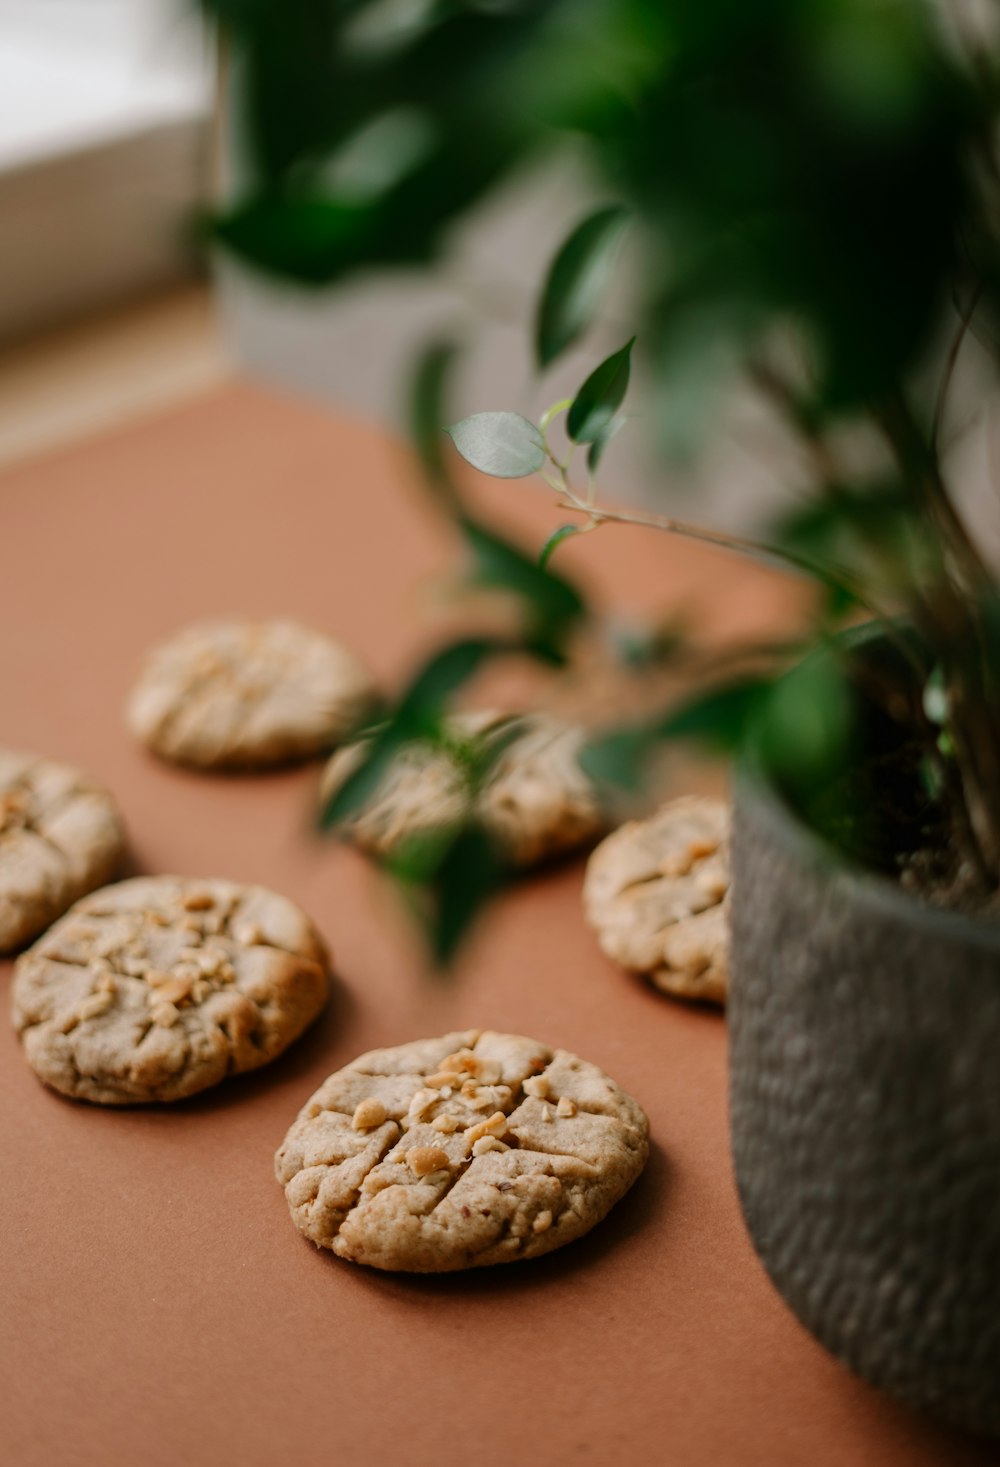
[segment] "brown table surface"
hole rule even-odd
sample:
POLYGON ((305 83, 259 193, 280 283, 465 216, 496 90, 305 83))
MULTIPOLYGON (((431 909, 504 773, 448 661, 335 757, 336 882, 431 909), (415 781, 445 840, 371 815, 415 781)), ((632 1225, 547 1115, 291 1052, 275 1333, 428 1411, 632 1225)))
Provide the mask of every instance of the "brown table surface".
MULTIPOLYGON (((234 877, 273 885, 305 905, 333 944, 339 983, 326 1017, 271 1068, 177 1107, 112 1111, 64 1101, 35 1082, 7 1025, 0 1026, 3 1185, 0 1189, 0 1459, 18 1467, 323 1463, 632 1464, 845 1467, 982 1463, 996 1454, 919 1420, 858 1383, 806 1336, 768 1283, 742 1227, 728 1159, 724 1020, 661 998, 603 961, 579 913, 580 862, 541 875, 504 899, 449 982, 432 980, 376 873, 352 852, 307 833, 315 768, 252 778, 209 778, 175 771, 143 755, 124 730, 120 709, 139 655, 151 640, 191 617, 231 611, 290 614, 348 637, 387 681, 398 679, 435 634, 431 573, 449 563, 447 538, 413 492, 401 452, 378 432, 238 384, 167 415, 10 472, 0 482, 0 739, 81 763, 109 782, 126 810, 136 869, 234 877), (273 1152, 298 1107, 325 1075, 364 1049, 465 1026, 493 1026, 542 1037, 604 1065, 649 1111, 655 1145, 647 1171, 633 1192, 591 1237, 539 1262, 434 1279, 377 1274, 321 1254, 294 1232, 271 1170, 273 1152)), ((634 530, 608 530, 563 547, 560 560, 627 611, 691 602, 715 629, 765 627, 789 604, 783 584, 726 556, 634 530)), ((484 496, 539 543, 557 512, 525 485, 490 486, 484 496)))

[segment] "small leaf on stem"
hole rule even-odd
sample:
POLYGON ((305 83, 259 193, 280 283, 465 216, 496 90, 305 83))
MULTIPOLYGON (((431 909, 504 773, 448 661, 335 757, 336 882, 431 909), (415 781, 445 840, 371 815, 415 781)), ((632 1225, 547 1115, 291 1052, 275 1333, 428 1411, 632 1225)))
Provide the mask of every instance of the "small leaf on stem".
POLYGON ((581 532, 584 527, 576 524, 566 524, 557 528, 546 540, 539 555, 538 562, 539 569, 545 569, 552 555, 558 546, 566 539, 581 532))
POLYGON ((605 450, 611 440, 627 422, 626 416, 618 414, 611 418, 604 428, 600 430, 589 446, 587 457, 587 465, 591 475, 596 473, 605 450))
POLYGON ((458 451, 466 461, 482 472, 498 478, 521 478, 537 472, 545 464, 546 452, 543 437, 537 426, 519 414, 512 412, 484 412, 469 417, 447 429, 458 451))
POLYGON ((535 645, 532 649, 551 659, 561 656, 563 643, 570 628, 585 615, 585 604, 579 592, 568 580, 539 565, 518 547, 470 518, 462 520, 462 529, 475 557, 475 579, 479 584, 513 592, 524 600, 535 645))
POLYGON ((581 387, 568 413, 567 430, 570 438, 576 443, 593 443, 608 426, 622 403, 629 383, 631 350, 635 340, 634 336, 617 352, 611 355, 594 370, 581 387))

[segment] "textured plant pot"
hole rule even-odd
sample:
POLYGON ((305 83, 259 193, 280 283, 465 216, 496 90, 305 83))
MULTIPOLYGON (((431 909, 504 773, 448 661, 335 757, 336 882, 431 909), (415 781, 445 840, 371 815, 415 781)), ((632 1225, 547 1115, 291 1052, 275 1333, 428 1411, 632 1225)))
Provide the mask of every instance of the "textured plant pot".
POLYGON ((793 815, 767 780, 746 766, 736 779, 732 901, 731 1102, 734 1161, 743 1209, 755 1247, 777 1288, 796 1315, 826 1347, 866 1380, 910 1403, 974 1431, 1000 1435, 1000 928, 923 906, 886 880, 858 873, 839 862, 793 815))

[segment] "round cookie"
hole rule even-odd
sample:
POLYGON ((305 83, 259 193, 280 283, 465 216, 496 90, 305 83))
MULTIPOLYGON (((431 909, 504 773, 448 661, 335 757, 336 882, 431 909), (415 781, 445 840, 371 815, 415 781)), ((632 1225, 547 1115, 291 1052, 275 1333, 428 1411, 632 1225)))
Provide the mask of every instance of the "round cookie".
POLYGON ((125 839, 121 818, 110 794, 84 774, 68 765, 0 748, 0 952, 13 950, 38 935, 81 896, 111 879, 123 855, 125 839))
POLYGON ((150 651, 127 704, 129 727, 145 745, 166 760, 199 768, 247 768, 267 766, 322 753, 357 728, 377 702, 373 682, 358 658, 325 635, 288 620, 251 621, 233 619, 199 623, 183 630, 150 651))
POLYGON ((13 1019, 30 1065, 44 1082, 70 1097, 111 1105, 177 1100, 272 1060, 299 1036, 324 1007, 329 990, 328 953, 310 921, 294 903, 264 888, 221 881, 160 876, 138 878, 111 885, 84 898, 18 961, 14 970, 13 1019))
POLYGON ((596 1066, 525 1037, 473 1030, 368 1053, 329 1077, 300 1112, 277 1153, 275 1165, 295 1225, 307 1238, 341 1257, 389 1271, 444 1272, 538 1256, 583 1235, 600 1222, 637 1179, 648 1157, 648 1120, 638 1104, 596 1066))
POLYGON ((648 819, 629 822, 607 837, 590 856, 583 889, 584 912, 606 954, 627 969, 647 975, 658 988, 675 996, 725 1004, 728 981, 729 808, 724 802, 700 797, 683 797, 670 802, 648 819))
MULTIPOLYGON (((544 714, 516 716, 480 711, 455 715, 447 721, 447 733, 454 739, 455 753, 429 743, 413 742, 401 751, 373 797, 343 825, 346 836, 357 846, 380 858, 396 855, 407 841, 458 821, 470 812, 470 795, 460 753, 462 743, 499 739, 505 741, 474 801, 476 814, 510 865, 523 868, 574 849, 594 839, 607 828, 607 818, 596 789, 578 763, 585 736, 584 729, 544 714)), ((361 742, 338 751, 328 763, 321 795, 325 804, 358 765, 365 745, 361 742)))

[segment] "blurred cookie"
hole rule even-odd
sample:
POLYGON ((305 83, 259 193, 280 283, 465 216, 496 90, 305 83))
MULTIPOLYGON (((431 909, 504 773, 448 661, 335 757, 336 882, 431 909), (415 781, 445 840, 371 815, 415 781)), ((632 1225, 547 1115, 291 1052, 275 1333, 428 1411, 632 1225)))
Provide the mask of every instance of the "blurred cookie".
POLYGON ((329 1077, 301 1111, 277 1153, 275 1166, 296 1228, 316 1244, 352 1261, 387 1270, 443 1272, 537 1256, 583 1235, 601 1220, 639 1177, 648 1156, 648 1120, 638 1105, 596 1066, 522 1036, 472 1030, 368 1053, 329 1077))
POLYGON ((606 954, 626 968, 647 975, 656 986, 672 995, 724 1004, 727 995, 728 969, 729 808, 724 802, 698 797, 683 797, 670 802, 650 818, 629 822, 606 838, 592 854, 587 867, 583 896, 585 914, 606 954))
POLYGON ((45 1083, 74 1098, 112 1105, 182 1099, 235 1074, 257 1068, 279 1055, 318 1015, 328 998, 328 957, 322 940, 304 913, 289 900, 266 889, 217 880, 151 877, 118 882, 83 899, 15 964, 12 1017, 30 1065, 45 1083))
POLYGON ((0 952, 17 948, 46 928, 82 895, 110 880, 124 851, 124 828, 112 795, 87 776, 70 766, 20 752, 0 749, 0 952))
MULTIPOLYGON (((355 845, 380 858, 398 853, 408 840, 460 821, 473 808, 505 857, 514 866, 525 867, 584 845, 608 827, 597 790, 578 762, 585 735, 579 727, 545 715, 511 716, 488 712, 458 713, 447 722, 451 748, 416 742, 403 748, 372 798, 343 825, 344 832, 355 845), (474 801, 470 791, 467 763, 478 740, 488 749, 492 740, 503 742, 474 801)), ((325 805, 362 760, 364 743, 340 749, 328 764, 321 789, 325 805)))
POLYGON ((229 619, 196 624, 179 632, 150 652, 126 706, 129 725, 142 742, 166 760, 201 768, 249 768, 266 766, 323 753, 356 729, 376 704, 375 687, 367 671, 351 652, 327 636, 288 620, 252 621, 229 619))

